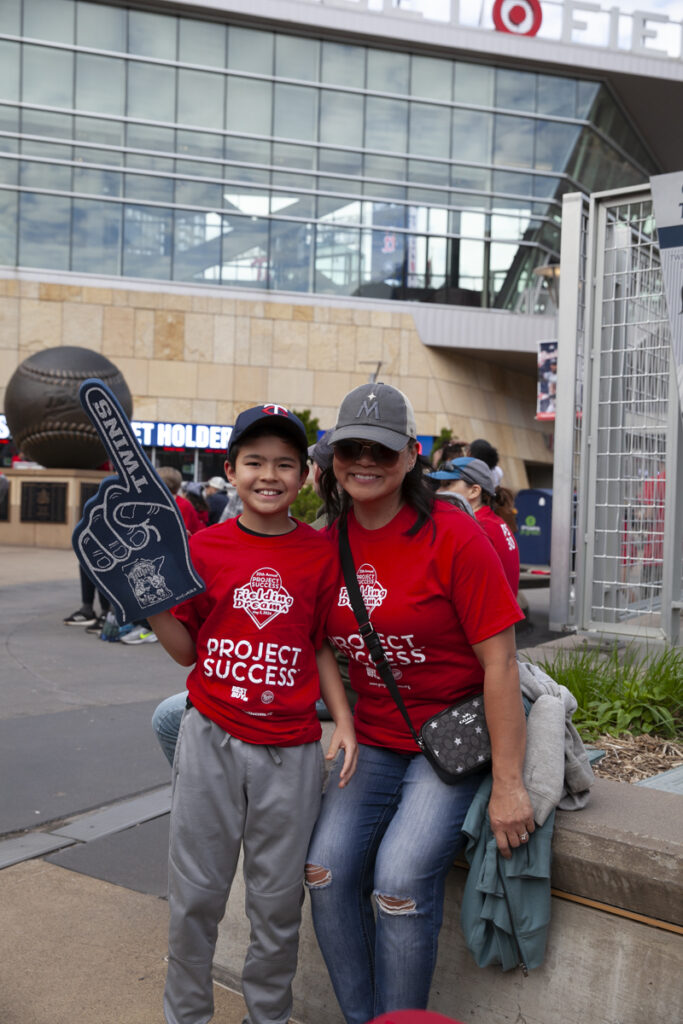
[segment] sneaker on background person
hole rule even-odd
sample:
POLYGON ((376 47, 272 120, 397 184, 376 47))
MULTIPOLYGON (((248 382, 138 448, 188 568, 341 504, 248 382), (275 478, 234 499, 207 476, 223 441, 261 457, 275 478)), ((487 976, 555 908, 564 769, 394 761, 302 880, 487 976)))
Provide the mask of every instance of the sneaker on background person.
POLYGON ((140 625, 135 627, 128 633, 120 638, 122 643, 130 645, 135 645, 147 643, 154 643, 158 641, 156 634, 147 626, 140 625))
POLYGON ((84 626, 88 627, 94 624, 97 620, 97 616, 93 608, 83 606, 62 621, 68 626, 84 626))
POLYGON ((97 635, 99 636, 104 626, 106 617, 105 614, 101 614, 89 625, 86 627, 85 632, 90 635, 97 635))

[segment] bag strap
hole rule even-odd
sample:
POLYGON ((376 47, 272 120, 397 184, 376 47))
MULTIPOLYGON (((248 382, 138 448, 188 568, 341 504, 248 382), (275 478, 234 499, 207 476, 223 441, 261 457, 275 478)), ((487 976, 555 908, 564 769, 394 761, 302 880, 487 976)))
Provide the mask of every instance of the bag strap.
POLYGON ((347 524, 345 521, 339 528, 339 549, 342 568, 350 603, 358 623, 359 632, 382 679, 399 709, 415 741, 420 749, 424 749, 424 744, 413 725, 395 680, 390 664, 386 658, 382 644, 371 622, 361 593, 349 540, 347 524))

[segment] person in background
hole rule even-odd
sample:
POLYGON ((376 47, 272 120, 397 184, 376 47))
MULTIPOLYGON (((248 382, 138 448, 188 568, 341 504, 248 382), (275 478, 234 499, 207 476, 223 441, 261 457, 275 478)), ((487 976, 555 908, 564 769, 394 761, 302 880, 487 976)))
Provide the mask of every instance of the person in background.
POLYGON ((496 501, 494 510, 505 522, 513 534, 518 532, 517 519, 517 511, 515 507, 513 494, 509 489, 502 486, 503 472, 499 465, 499 455, 496 448, 484 439, 475 439, 468 447, 466 454, 474 458, 479 459, 487 464, 491 471, 494 485, 496 489, 496 501))
POLYGON ((106 596, 96 589, 94 584, 84 571, 79 564, 79 571, 82 603, 80 608, 62 621, 68 626, 84 626, 86 633, 100 635, 110 604, 106 596), (99 614, 95 611, 94 604, 96 593, 99 600, 100 610, 99 614))
POLYGON ((228 503, 227 482, 223 477, 215 476, 204 484, 203 492, 208 508, 208 525, 213 525, 219 522, 222 513, 228 503))
POLYGON ((446 483, 445 491, 450 490, 466 499, 473 511, 477 521, 491 541, 502 564, 511 590, 516 595, 519 588, 520 568, 519 551, 513 534, 505 522, 494 510, 496 503, 496 490, 490 468, 481 460, 469 457, 463 457, 445 463, 441 468, 431 474, 431 479, 446 483))
POLYGON ((207 502, 204 497, 203 488, 202 484, 194 482, 190 482, 183 485, 184 489, 184 496, 190 503, 193 507, 203 527, 209 526, 209 507, 207 502))
POLYGON ((430 459, 431 464, 434 469, 438 468, 443 462, 463 455, 466 447, 466 442, 454 439, 450 439, 442 444, 439 448, 432 452, 430 459))
POLYGON ((173 467, 163 466, 157 469, 158 474, 176 500, 188 533, 192 535, 202 529, 203 525, 191 503, 179 493, 181 488, 182 476, 180 472, 173 467))

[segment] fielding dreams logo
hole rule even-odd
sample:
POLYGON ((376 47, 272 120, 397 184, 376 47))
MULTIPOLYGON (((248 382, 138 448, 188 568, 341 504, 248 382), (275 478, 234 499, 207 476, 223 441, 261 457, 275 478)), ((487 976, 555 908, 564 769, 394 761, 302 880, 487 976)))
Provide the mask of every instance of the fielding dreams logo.
MULTIPOLYGON (((376 570, 372 565, 365 563, 357 571, 357 576, 361 593, 369 616, 375 608, 381 606, 388 590, 378 582, 376 570)), ((340 588, 338 604, 339 607, 351 607, 347 587, 340 588)))
POLYGON ((253 573, 248 584, 235 590, 233 604, 235 609, 244 609, 260 630, 280 614, 286 614, 290 609, 294 600, 282 585, 281 576, 271 568, 266 567, 258 570, 253 573))

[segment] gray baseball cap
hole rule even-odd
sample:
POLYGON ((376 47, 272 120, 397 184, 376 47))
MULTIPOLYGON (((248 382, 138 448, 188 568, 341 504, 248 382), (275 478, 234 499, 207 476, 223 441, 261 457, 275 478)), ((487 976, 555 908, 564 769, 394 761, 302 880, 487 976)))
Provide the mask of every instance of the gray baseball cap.
POLYGON ((477 484, 490 495, 495 495, 495 486, 491 471, 487 465, 481 460, 470 457, 463 457, 443 463, 439 470, 431 473, 430 478, 440 480, 453 480, 462 479, 469 484, 477 484))
POLYGON ((347 394, 340 406, 336 425, 328 442, 333 445, 339 441, 350 439, 366 440, 379 443, 394 451, 399 451, 405 447, 409 440, 417 440, 417 431, 415 417, 411 403, 401 391, 390 385, 379 382, 361 385, 347 394))

